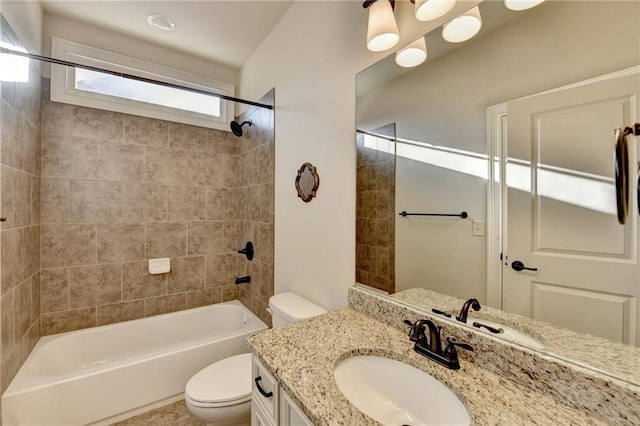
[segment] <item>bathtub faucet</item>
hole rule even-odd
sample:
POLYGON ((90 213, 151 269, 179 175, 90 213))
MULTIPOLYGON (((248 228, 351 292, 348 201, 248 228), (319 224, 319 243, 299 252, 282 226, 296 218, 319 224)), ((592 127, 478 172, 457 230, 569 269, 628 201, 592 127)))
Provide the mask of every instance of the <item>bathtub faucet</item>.
POLYGON ((251 281, 251 276, 246 276, 242 277, 236 277, 235 282, 236 285, 248 283, 252 282, 251 281))

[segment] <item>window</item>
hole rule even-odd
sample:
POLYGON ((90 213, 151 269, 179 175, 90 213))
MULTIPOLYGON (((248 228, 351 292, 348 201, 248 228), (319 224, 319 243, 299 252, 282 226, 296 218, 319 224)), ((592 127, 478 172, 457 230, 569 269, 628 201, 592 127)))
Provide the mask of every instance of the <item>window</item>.
MULTIPOLYGON (((146 82, 129 79, 101 72, 57 65, 53 65, 51 75, 51 100, 90 107, 215 128, 226 129, 232 117, 233 105, 229 102, 216 97, 146 82)), ((153 64, 136 59, 53 37, 52 52, 55 58, 90 66, 174 84, 229 96, 234 96, 234 86, 229 84, 153 64)))

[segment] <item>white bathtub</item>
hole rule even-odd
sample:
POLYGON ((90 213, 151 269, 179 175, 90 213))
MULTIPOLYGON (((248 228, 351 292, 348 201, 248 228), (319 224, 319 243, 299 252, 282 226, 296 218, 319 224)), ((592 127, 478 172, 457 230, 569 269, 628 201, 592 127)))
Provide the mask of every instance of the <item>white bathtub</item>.
POLYGON ((245 337, 268 327, 238 301, 229 302, 105 326, 42 337, 2 397, 2 421, 4 425, 62 425, 109 424, 182 398, 186 383, 196 372, 213 362, 237 354, 249 352, 245 337))

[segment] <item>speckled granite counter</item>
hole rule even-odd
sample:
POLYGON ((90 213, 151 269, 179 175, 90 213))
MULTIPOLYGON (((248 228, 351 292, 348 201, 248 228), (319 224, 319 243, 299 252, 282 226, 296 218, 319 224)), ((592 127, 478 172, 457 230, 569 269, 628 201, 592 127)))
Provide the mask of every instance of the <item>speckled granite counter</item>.
MULTIPOLYGON (((523 331, 543 341, 545 345, 543 352, 595 369, 603 373, 634 384, 640 383, 640 348, 613 342, 609 340, 592 335, 572 331, 543 322, 489 307, 483 306, 479 312, 469 312, 474 317, 496 321, 523 331)), ((405 303, 410 306, 430 312, 432 308, 437 308, 453 315, 457 315, 464 301, 454 297, 420 288, 414 288, 387 296, 393 299, 405 303)))
POLYGON ((590 425, 605 424, 581 411, 563 404, 544 394, 538 392, 461 359, 461 370, 449 370, 415 353, 407 336, 398 329, 379 322, 360 312, 348 308, 275 329, 268 330, 250 337, 249 342, 253 352, 310 419, 317 425, 376 425, 374 421, 360 412, 350 404, 337 387, 333 375, 334 366, 340 361, 354 355, 365 354, 385 356, 405 362, 428 373, 449 387, 464 402, 472 417, 472 423, 476 425, 514 425, 535 424, 548 425, 569 424, 590 425))

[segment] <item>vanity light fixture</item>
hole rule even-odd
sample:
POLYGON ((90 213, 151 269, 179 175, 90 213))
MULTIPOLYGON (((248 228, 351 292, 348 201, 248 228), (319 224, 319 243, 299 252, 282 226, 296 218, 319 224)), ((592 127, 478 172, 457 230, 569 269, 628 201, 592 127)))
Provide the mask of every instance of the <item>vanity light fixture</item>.
POLYGON ((368 0, 363 3, 363 7, 369 9, 367 37, 367 47, 370 51, 377 52, 386 50, 391 48, 397 44, 399 40, 399 32, 394 13, 395 0, 368 0))
POLYGON ((505 0, 505 5, 508 9, 516 11, 520 11, 532 8, 544 2, 544 0, 505 0))
POLYGON ((156 13, 152 13, 147 16, 147 21, 150 26, 156 29, 167 32, 173 32, 176 26, 173 20, 168 17, 161 14, 156 13))
POLYGON ((421 37, 395 53, 395 60, 398 65, 406 68, 418 66, 426 60, 427 56, 426 41, 424 37, 421 37))
POLYGON ((482 25, 482 20, 480 14, 479 7, 475 5, 475 7, 445 24, 444 25, 442 31, 442 35, 445 40, 452 43, 462 42, 470 39, 476 35, 480 30, 482 25))
POLYGON ((417 20, 422 21, 427 21, 434 20, 443 16, 451 10, 456 5, 456 0, 415 0, 415 15, 417 20))

